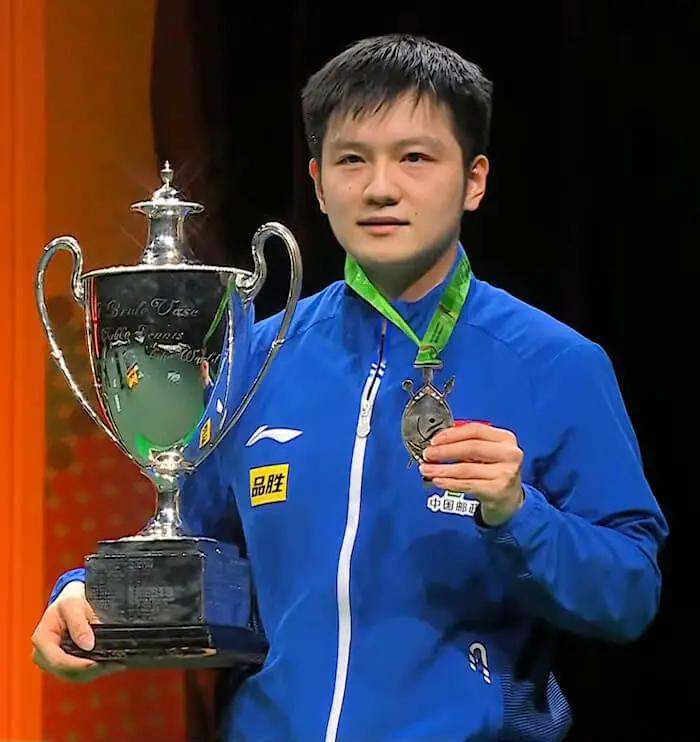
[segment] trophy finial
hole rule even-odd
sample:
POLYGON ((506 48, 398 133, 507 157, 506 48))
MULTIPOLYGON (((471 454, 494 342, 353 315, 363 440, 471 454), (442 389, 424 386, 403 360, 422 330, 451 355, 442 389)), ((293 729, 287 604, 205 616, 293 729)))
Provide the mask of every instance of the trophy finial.
POLYGON ((174 200, 178 200, 178 193, 173 184, 173 180, 174 172, 168 160, 165 161, 160 171, 161 185, 152 195, 152 201, 174 200))
POLYGON ((173 175, 174 174, 170 164, 168 160, 166 160, 160 172, 161 177, 163 186, 169 189, 171 187, 173 175))
POLYGON ((148 243, 140 261, 143 264, 172 265, 180 263, 193 263, 197 261, 186 243, 183 228, 185 219, 191 214, 203 211, 202 204, 183 200, 172 184, 174 173, 169 161, 166 159, 160 172, 161 186, 153 192, 150 200, 132 204, 132 209, 146 215, 149 221, 148 243))

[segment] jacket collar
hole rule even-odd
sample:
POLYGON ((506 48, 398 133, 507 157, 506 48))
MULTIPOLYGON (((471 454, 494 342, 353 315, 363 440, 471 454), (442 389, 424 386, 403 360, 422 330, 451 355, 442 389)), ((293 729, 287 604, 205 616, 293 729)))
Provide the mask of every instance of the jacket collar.
MULTIPOLYGON (((452 277, 465 251, 461 243, 458 243, 458 249, 450 270, 444 279, 420 299, 412 301, 398 299, 391 302, 394 307, 420 337, 427 328, 429 322, 437 307, 446 285, 452 277)), ((344 284, 344 294, 353 300, 359 302, 373 315, 377 314, 376 310, 357 294, 349 285, 344 284)))

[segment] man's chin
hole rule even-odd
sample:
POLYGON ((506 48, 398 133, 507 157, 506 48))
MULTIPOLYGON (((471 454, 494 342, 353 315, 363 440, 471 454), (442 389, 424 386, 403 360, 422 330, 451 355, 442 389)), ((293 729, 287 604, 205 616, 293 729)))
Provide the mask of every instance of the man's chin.
POLYGON ((408 271, 412 272, 417 269, 421 271, 429 269, 435 260, 435 256, 424 251, 395 247, 391 249, 360 249, 347 252, 367 271, 380 271, 384 273, 391 271, 403 272, 408 271))
POLYGON ((409 265, 420 259, 420 252, 414 248, 409 248, 395 243, 391 245, 387 242, 383 244, 364 244, 347 251, 361 266, 368 268, 387 268, 394 267, 398 268, 409 265))

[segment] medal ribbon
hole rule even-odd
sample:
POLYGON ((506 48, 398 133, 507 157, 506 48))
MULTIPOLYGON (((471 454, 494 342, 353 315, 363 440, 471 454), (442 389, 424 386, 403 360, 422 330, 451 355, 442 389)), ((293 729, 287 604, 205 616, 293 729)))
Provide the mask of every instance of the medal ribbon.
POLYGON ((472 269, 466 256, 463 252, 460 260, 443 293, 422 339, 419 338, 407 322, 388 300, 372 283, 360 265, 348 254, 345 264, 345 282, 359 295, 414 342, 419 347, 413 366, 440 366, 439 357, 447 344, 466 300, 471 282, 472 269))

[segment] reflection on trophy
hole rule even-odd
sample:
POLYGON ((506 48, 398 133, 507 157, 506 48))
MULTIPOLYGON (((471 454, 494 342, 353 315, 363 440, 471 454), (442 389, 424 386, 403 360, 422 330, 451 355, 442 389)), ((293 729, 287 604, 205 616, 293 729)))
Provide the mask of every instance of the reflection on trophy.
POLYGON ((161 172, 162 185, 149 200, 131 206, 149 219, 148 242, 139 262, 131 266, 112 266, 84 273, 81 248, 73 237, 60 237, 47 244, 36 270, 36 300, 53 358, 80 404, 99 427, 147 476, 157 491, 155 514, 137 535, 99 542, 96 553, 86 558, 86 595, 101 622, 95 626, 95 649, 86 653, 67 640, 67 652, 140 666, 224 666, 260 664, 267 650, 266 638, 253 627, 249 565, 234 545, 194 535, 180 516, 180 495, 183 484, 240 418, 282 344, 300 295, 302 267, 299 248, 290 230, 277 223, 263 224, 252 239, 254 272, 199 263, 185 243, 184 222, 189 215, 203 210, 202 205, 182 200, 171 184, 173 172, 167 162, 161 172), (99 407, 96 411, 76 383, 67 366, 48 317, 44 287, 45 272, 52 257, 62 249, 73 256, 72 295, 84 310, 86 341, 99 407), (264 245, 273 234, 285 242, 291 261, 291 280, 287 303, 276 337, 260 370, 251 369, 252 303, 266 280, 264 245))

